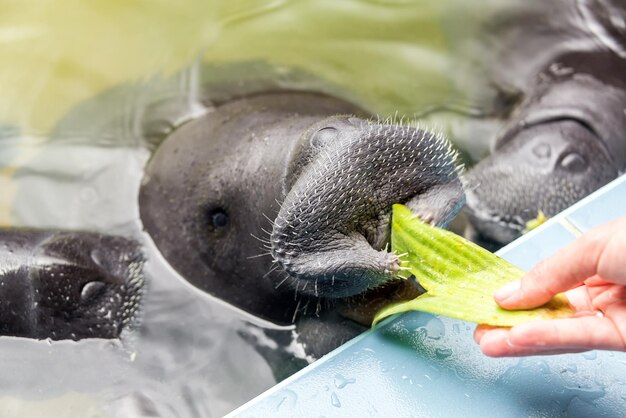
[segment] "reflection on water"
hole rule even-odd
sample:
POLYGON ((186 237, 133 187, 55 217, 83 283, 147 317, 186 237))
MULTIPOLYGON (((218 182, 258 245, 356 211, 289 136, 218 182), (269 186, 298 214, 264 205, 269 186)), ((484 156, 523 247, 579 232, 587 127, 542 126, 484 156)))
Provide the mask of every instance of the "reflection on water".
MULTIPOLYGON (((121 0, 96 3, 75 0, 13 1, 4 2, 0 24, 0 224, 93 230, 135 237, 145 243, 148 288, 144 298, 140 326, 129 331, 121 341, 40 342, 0 337, 0 414, 40 416, 41 411, 54 411, 61 416, 122 416, 159 416, 196 417, 219 416, 275 384, 271 368, 250 342, 265 325, 191 288, 165 263, 141 228, 138 215, 137 194, 145 163, 160 140, 175 127, 235 94, 277 88, 316 90, 353 100, 375 113, 416 115, 436 106, 466 106, 473 101, 492 100, 495 94, 489 81, 480 76, 489 57, 499 53, 496 40, 474 38, 476 27, 504 8, 535 17, 526 1, 489 0, 476 7, 463 0, 413 2, 400 0, 208 1, 166 1, 129 3, 121 0)), ((498 69, 517 68, 538 46, 529 40, 498 69)), ((465 128, 460 119, 447 116, 437 121, 460 140, 465 128)), ((486 137, 496 128, 490 123, 472 126, 469 138, 486 137)), ((282 333, 290 352, 299 353, 289 329, 282 333)), ((610 44, 610 34, 623 30, 623 22, 611 21, 612 27, 603 35, 610 44)), ((272 341, 264 341, 264 349, 273 348, 272 341)), ((441 350, 442 359, 451 354, 441 350)))

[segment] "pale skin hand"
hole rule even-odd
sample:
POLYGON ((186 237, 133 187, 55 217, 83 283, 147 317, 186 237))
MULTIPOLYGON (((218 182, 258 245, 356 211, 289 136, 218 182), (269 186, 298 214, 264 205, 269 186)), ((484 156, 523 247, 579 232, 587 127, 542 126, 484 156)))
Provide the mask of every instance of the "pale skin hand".
POLYGON ((497 328, 479 324, 473 336, 484 354, 495 357, 556 354, 601 349, 626 351, 626 216, 595 229, 589 232, 551 257, 538 264, 519 281, 506 286, 498 291, 494 296, 497 303, 505 309, 526 309, 541 306, 557 293, 565 292, 576 313, 574 318, 534 321, 508 328, 497 328))

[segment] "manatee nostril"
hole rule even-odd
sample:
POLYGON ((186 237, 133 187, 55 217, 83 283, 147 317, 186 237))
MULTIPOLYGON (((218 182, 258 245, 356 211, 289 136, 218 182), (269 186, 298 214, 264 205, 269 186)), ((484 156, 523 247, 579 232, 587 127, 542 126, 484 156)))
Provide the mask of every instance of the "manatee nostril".
POLYGON ((545 158, 549 158, 551 154, 551 149, 550 145, 543 143, 541 143, 532 148, 532 152, 536 157, 544 159, 545 158))
POLYGON ((223 208, 220 207, 212 209, 208 213, 208 218, 212 226, 217 229, 226 227, 229 222, 229 217, 226 211, 223 208))
POLYGON ((560 162, 560 166, 572 172, 580 172, 585 170, 587 166, 586 160, 579 154, 575 152, 571 152, 563 157, 560 162))
POLYGON ((325 145, 328 141, 336 139, 338 132, 337 128, 331 127, 324 127, 313 134, 310 140, 312 146, 318 147, 325 145))
POLYGON ((89 282, 84 285, 81 291, 80 298, 82 302, 87 302, 93 300, 99 296, 104 293, 105 287, 105 283, 98 281, 89 282))

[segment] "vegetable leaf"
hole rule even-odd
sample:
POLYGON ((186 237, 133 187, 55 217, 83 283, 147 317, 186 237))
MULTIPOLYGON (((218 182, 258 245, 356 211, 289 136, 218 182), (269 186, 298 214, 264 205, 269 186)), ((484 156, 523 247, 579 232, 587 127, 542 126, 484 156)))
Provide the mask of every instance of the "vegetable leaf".
POLYGON ((402 266, 407 266, 411 269, 400 271, 403 277, 414 275, 422 287, 426 289, 426 293, 412 300, 393 304, 382 309, 375 315, 374 324, 391 315, 411 310, 423 311, 477 323, 498 326, 512 326, 530 320, 569 317, 574 313, 564 295, 557 295, 549 302, 541 307, 530 310, 507 311, 499 307, 493 298, 495 291, 505 284, 519 279, 524 275, 523 271, 481 247, 451 232, 424 223, 404 205, 394 205, 392 217, 392 249, 399 254, 407 253, 402 258, 402 266))

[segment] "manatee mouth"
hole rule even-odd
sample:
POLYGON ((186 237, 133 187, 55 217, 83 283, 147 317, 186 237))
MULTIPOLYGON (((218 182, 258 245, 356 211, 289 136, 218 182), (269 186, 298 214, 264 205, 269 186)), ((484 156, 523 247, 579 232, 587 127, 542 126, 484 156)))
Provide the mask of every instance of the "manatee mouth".
POLYGON ((527 220, 523 219, 521 215, 504 214, 480 204, 477 196, 470 192, 466 192, 467 204, 464 209, 471 225, 466 234, 471 239, 491 248, 498 248, 508 243, 521 236, 526 226, 527 220))

